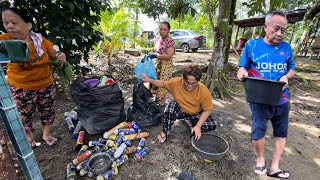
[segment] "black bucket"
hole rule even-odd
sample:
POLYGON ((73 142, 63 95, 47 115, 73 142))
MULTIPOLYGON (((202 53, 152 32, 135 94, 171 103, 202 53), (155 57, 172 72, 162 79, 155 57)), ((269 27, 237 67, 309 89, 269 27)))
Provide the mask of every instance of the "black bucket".
POLYGON ((283 86, 287 83, 280 81, 278 81, 263 79, 252 77, 244 77, 245 90, 246 94, 246 100, 251 103, 256 103, 261 104, 272 105, 277 106, 278 105, 282 90, 283 86))

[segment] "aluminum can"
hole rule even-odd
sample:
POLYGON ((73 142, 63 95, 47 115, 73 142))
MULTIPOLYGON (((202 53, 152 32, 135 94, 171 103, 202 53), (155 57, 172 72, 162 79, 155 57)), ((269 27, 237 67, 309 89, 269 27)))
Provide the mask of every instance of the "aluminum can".
POLYGON ((117 149, 116 148, 112 148, 110 149, 109 149, 105 152, 108 154, 109 154, 112 158, 114 154, 117 149))
POLYGON ((127 146, 125 142, 123 142, 115 152, 113 156, 115 160, 116 159, 119 158, 123 152, 124 150, 127 146))
POLYGON ((112 147, 116 146, 115 141, 109 140, 107 140, 105 144, 106 145, 110 147, 112 147))
POLYGON ((123 139, 123 136, 122 135, 118 135, 116 140, 115 141, 115 145, 118 146, 122 143, 123 139))
MULTIPOLYGON (((77 120, 78 116, 77 118, 77 114, 74 114, 69 112, 65 112, 64 114, 67 118, 68 117, 72 118, 72 120, 77 120)), ((77 113, 74 111, 73 111, 73 112, 77 113)))
POLYGON ((149 133, 147 132, 141 132, 139 133, 133 134, 125 135, 123 139, 126 140, 133 140, 142 138, 150 136, 149 135, 149 133))
POLYGON ((72 163, 68 163, 67 166, 67 180, 75 180, 76 178, 76 171, 75 173, 76 169, 75 167, 72 163))
POLYGON ((85 152, 88 148, 88 146, 86 145, 82 145, 81 149, 79 150, 77 156, 78 156, 85 152))
POLYGON ((117 160, 113 161, 112 167, 118 167, 123 164, 126 163, 124 162, 128 160, 128 155, 123 154, 125 155, 120 156, 117 160))
POLYGON ((90 146, 88 147, 99 146, 105 146, 105 144, 100 142, 101 141, 89 141, 88 145, 90 146))
POLYGON ((108 139, 111 134, 113 134, 115 129, 123 128, 126 127, 127 123, 125 121, 121 123, 120 123, 116 126, 111 129, 103 134, 103 138, 108 139))
POLYGON ((115 129, 114 134, 118 135, 118 134, 122 133, 123 135, 134 134, 139 132, 140 131, 134 128, 121 128, 119 129, 115 129))
POLYGON ((123 154, 131 154, 137 151, 137 147, 135 146, 129 146, 131 147, 126 147, 124 151, 123 150, 123 154))
POLYGON ((138 121, 132 121, 131 124, 132 125, 134 129, 137 129, 140 133, 141 129, 139 125, 137 122, 138 121))
POLYGON ((81 146, 82 148, 83 142, 83 141, 85 133, 84 131, 80 131, 77 139, 76 150, 80 150, 81 146))
POLYGON ((145 145, 146 138, 145 140, 145 138, 141 138, 137 148, 137 150, 141 150, 145 145))
POLYGON ((82 127, 82 125, 81 121, 78 121, 78 122, 72 135, 72 139, 77 139, 80 131, 81 131, 82 127))
POLYGON ((106 172, 101 175, 97 176, 96 179, 97 180, 104 180, 109 178, 113 176, 118 174, 118 168, 116 167, 114 167, 110 169, 106 172))
POLYGON ((135 160, 140 160, 146 155, 149 150, 149 148, 148 147, 144 147, 144 148, 137 152, 134 157, 135 160))
POLYGON ((67 117, 66 120, 68 127, 69 131, 72 132, 73 132, 75 128, 72 120, 70 117, 67 117))

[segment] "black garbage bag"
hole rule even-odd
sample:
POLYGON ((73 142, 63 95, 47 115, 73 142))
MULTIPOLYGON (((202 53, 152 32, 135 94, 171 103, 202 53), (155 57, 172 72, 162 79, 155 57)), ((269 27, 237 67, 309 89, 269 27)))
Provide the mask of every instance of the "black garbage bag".
MULTIPOLYGON (((79 77, 71 84, 70 89, 71 95, 77 107, 78 118, 81 122, 86 130, 89 134, 95 134, 107 131, 125 120, 124 101, 122 91, 118 83, 116 82, 112 84, 99 87, 92 87, 88 84, 82 82, 89 78, 79 77)), ((100 79, 99 77, 96 79, 100 79)))
POLYGON ((163 114, 160 107, 158 103, 154 102, 152 98, 152 93, 145 87, 143 83, 138 83, 134 85, 133 94, 133 103, 129 106, 127 114, 127 121, 131 122, 129 121, 137 120, 137 121, 141 127, 150 127, 158 125, 161 121, 163 114))

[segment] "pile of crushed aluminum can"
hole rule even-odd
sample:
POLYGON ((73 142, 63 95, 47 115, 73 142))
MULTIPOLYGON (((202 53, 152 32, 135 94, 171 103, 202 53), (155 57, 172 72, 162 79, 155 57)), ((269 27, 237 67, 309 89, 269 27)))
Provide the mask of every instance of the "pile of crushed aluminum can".
POLYGON ((72 132, 72 138, 77 141, 76 149, 78 150, 78 154, 72 161, 72 163, 68 163, 67 168, 67 180, 73 180, 77 178, 76 172, 81 176, 86 176, 100 180, 107 179, 118 174, 118 167, 127 161, 131 154, 135 160, 141 160, 147 153, 149 149, 145 145, 146 139, 144 138, 149 136, 149 132, 141 132, 141 129, 136 121, 128 122, 124 121, 103 134, 103 137, 95 141, 90 141, 86 146, 83 142, 85 132, 80 130, 82 129, 81 121, 78 120, 76 111, 65 112, 67 125, 70 132, 72 132), (133 145, 133 140, 139 140, 138 146, 133 145), (77 122, 76 126, 73 125, 77 122))

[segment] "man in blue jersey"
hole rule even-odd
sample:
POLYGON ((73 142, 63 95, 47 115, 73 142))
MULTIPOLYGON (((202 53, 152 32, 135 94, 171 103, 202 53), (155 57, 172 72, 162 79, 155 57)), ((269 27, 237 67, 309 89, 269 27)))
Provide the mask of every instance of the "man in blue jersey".
POLYGON ((249 103, 249 105, 252 115, 252 141, 255 148, 257 158, 256 161, 256 167, 254 172, 258 174, 267 174, 268 176, 287 179, 290 175, 288 171, 284 171, 279 168, 279 164, 281 156, 285 147, 288 130, 289 99, 288 80, 294 77, 295 72, 294 69, 295 67, 290 44, 282 41, 287 24, 286 15, 280 11, 272 11, 266 15, 264 28, 266 37, 262 38, 253 39, 247 42, 244 49, 239 62, 239 67, 237 75, 239 80, 243 80, 243 76, 251 76, 266 79, 287 82, 282 91, 278 106, 249 103), (272 124, 275 143, 272 160, 269 170, 267 170, 264 156, 265 134, 267 127, 267 123, 270 118, 272 124))

